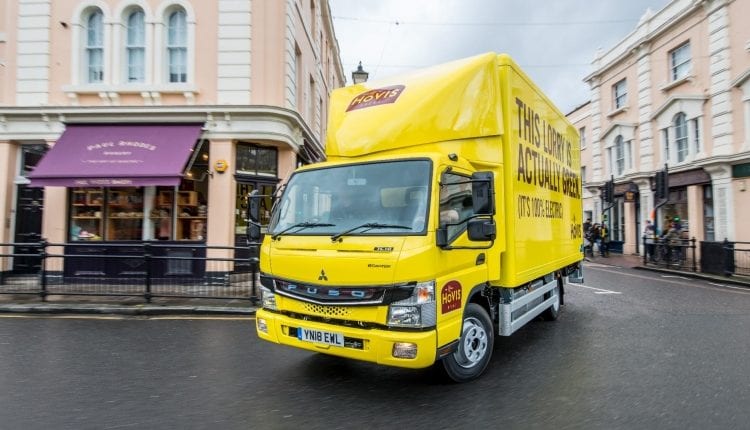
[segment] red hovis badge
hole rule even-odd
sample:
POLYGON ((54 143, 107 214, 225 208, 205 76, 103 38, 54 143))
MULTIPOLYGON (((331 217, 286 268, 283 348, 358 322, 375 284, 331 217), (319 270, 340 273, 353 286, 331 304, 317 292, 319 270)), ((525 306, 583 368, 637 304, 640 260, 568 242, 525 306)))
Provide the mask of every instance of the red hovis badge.
POLYGON ((441 312, 444 314, 458 309, 461 307, 462 297, 462 293, 461 284, 456 281, 450 281, 442 287, 441 294, 441 312))
POLYGON ((396 85, 382 88, 374 89, 358 95, 351 101, 346 111, 347 112, 383 104, 387 104, 394 103, 403 91, 405 87, 404 85, 396 85))

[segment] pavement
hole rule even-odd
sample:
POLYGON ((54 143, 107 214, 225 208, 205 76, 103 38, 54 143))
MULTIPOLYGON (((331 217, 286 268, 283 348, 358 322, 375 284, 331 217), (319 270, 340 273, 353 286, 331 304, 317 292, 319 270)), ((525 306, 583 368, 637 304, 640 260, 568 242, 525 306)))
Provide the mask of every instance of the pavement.
MULTIPOLYGON (((250 299, 200 299, 178 298, 153 298, 150 303, 145 303, 143 297, 73 296, 49 295, 44 301, 37 295, 26 295, 0 294, 0 314, 33 314, 102 315, 145 316, 173 315, 214 316, 253 316, 258 308, 250 299)), ((611 253, 608 257, 587 257, 584 263, 584 276, 586 266, 599 265, 645 270, 678 276, 701 279, 722 284, 732 284, 746 287, 750 292, 750 277, 727 277, 686 271, 644 266, 642 256, 611 253)))

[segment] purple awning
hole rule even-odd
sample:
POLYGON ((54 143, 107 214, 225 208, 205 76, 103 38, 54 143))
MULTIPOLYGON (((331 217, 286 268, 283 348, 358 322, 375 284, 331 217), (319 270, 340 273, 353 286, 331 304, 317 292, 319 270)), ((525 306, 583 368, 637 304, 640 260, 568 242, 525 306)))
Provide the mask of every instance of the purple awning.
POLYGON ((142 186, 174 186, 178 185, 196 142, 201 133, 202 124, 70 124, 57 142, 29 175, 31 186, 95 187, 142 186))

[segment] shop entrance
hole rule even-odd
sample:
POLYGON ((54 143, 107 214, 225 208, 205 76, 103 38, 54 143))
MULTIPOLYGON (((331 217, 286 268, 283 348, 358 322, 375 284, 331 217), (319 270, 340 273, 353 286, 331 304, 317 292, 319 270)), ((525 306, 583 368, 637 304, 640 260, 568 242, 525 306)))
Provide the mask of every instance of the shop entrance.
MULTIPOLYGON (((44 203, 44 188, 31 187, 21 182, 16 188, 16 209, 14 239, 14 243, 39 243, 41 239, 42 225, 42 218, 44 203)), ((28 144, 21 146, 21 169, 18 176, 25 178, 33 170, 47 150, 47 144, 28 144)), ((19 257, 14 257, 12 271, 16 274, 34 274, 39 272, 41 268, 41 259, 37 257, 19 257)), ((14 247, 14 254, 39 254, 39 246, 26 246, 20 245, 14 247)))
MULTIPOLYGON (((235 224, 235 246, 241 248, 235 258, 243 260, 249 259, 250 255, 246 252, 247 237, 248 195, 254 190, 258 190, 260 194, 265 196, 260 202, 260 222, 263 227, 267 226, 270 220, 273 199, 272 197, 276 188, 276 181, 272 182, 265 180, 242 179, 238 176, 236 187, 235 224)), ((244 263, 237 263, 237 267, 243 267, 244 263)))
MULTIPOLYGON (((23 185, 17 185, 17 192, 15 228, 14 243, 33 243, 38 244, 41 239, 44 188, 34 188, 23 185)), ((18 274, 29 274, 38 273, 41 267, 41 259, 38 257, 24 257, 20 256, 13 259, 13 273, 18 274)), ((14 249, 14 254, 39 254, 39 246, 29 246, 17 245, 14 249)))

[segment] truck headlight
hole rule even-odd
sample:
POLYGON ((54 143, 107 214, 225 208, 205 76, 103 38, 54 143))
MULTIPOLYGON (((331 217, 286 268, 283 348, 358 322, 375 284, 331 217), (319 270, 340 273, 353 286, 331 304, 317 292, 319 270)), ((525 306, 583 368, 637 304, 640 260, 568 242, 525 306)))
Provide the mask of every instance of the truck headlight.
POLYGON ((418 283, 414 288, 411 296, 406 299, 395 302, 389 306, 388 319, 387 325, 395 327, 414 327, 418 328, 435 326, 436 322, 436 314, 435 285, 434 281, 418 283))
POLYGON ((274 292, 267 288, 263 286, 260 287, 261 299, 262 308, 272 310, 277 310, 276 300, 274 292))

